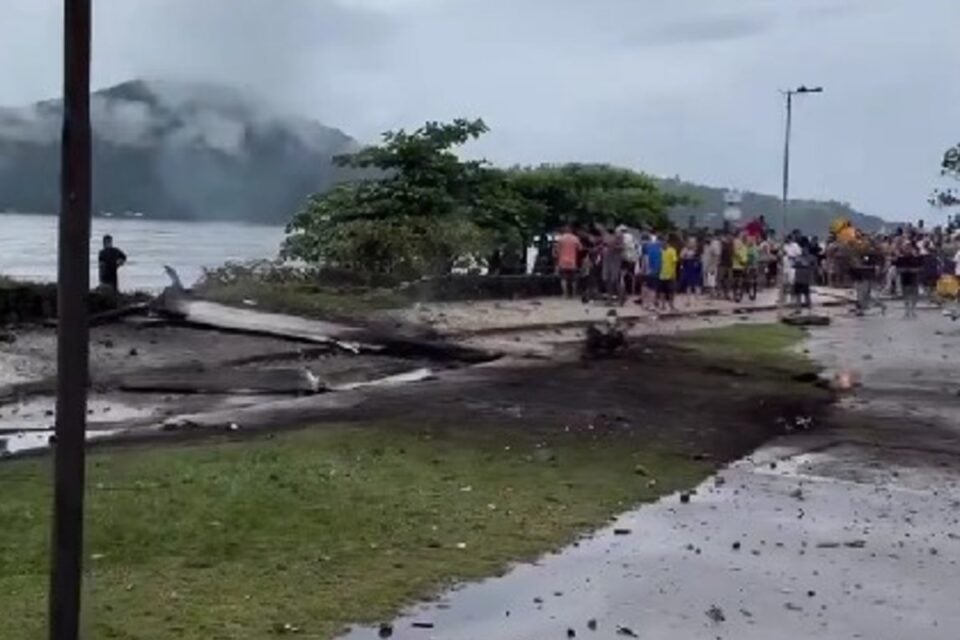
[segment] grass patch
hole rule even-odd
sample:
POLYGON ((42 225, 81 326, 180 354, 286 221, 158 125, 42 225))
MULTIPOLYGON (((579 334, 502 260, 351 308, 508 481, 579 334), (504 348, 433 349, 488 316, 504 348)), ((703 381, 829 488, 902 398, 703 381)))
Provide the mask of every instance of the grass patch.
POLYGON ((749 363, 767 368, 782 370, 787 372, 810 371, 812 367, 809 359, 793 349, 805 338, 805 333, 802 329, 778 323, 768 324, 744 324, 718 328, 701 330, 683 334, 678 342, 704 355, 721 362, 749 363))
MULTIPOLYGON (((96 453, 88 460, 86 637, 94 638, 210 640, 273 637, 289 623, 311 638, 333 637, 348 623, 386 619, 411 599, 428 595, 453 580, 477 578, 500 572, 510 561, 533 557, 605 522, 611 515, 657 495, 695 484, 710 471, 704 464, 616 439, 589 440, 571 433, 557 436, 545 447, 517 431, 461 430, 427 433, 387 425, 316 429, 239 442, 96 453), (659 482, 652 490, 647 476, 636 473, 639 464, 659 482)), ((0 618, 0 637, 8 640, 43 637, 51 496, 49 460, 24 460, 0 465, 0 618)))
POLYGON ((197 292, 205 299, 231 305, 242 305, 248 300, 256 301, 257 306, 275 312, 318 318, 343 317, 353 317, 374 311, 408 306, 411 302, 399 292, 389 289, 339 289, 301 282, 264 282, 251 279, 227 284, 218 284, 205 287, 197 292))

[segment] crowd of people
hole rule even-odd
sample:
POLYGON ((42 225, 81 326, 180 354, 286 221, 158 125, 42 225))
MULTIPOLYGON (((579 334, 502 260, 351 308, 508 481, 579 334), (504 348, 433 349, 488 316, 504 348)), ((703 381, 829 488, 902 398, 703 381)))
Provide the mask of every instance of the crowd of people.
POLYGON ((740 227, 714 231, 693 230, 659 233, 651 229, 631 229, 624 225, 593 225, 587 228, 566 226, 555 239, 554 258, 565 296, 598 299, 621 305, 632 299, 650 309, 675 309, 679 295, 689 306, 699 296, 740 301, 744 296, 754 299, 762 288, 782 287, 783 299, 799 308, 811 306, 811 288, 816 285, 855 289, 858 314, 883 303, 874 294, 878 287, 890 296, 903 296, 908 315, 912 316, 923 291, 955 298, 960 269, 960 235, 940 228, 927 232, 921 223, 915 227, 900 228, 889 234, 864 234, 841 220, 824 240, 795 231, 781 239, 771 230, 762 216, 740 227))

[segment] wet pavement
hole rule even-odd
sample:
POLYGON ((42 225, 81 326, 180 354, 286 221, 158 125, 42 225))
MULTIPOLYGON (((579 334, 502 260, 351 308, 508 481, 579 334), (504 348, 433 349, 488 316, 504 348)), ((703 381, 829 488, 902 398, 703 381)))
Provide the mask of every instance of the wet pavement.
POLYGON ((857 392, 842 399, 841 406, 863 413, 884 417, 932 420, 946 429, 960 431, 960 324, 936 311, 921 312, 916 320, 904 320, 899 310, 894 308, 885 316, 875 316, 865 319, 837 317, 829 331, 814 332, 807 346, 812 356, 826 367, 828 375, 847 371, 862 387, 857 392))
POLYGON ((836 432, 796 435, 767 447, 708 480, 689 499, 674 495, 620 517, 612 526, 536 564, 518 566, 503 577, 461 587, 383 627, 356 629, 346 640, 392 637, 404 640, 537 640, 553 638, 760 639, 828 638, 901 639, 955 639, 960 625, 960 587, 956 580, 960 550, 960 458, 948 448, 923 447, 924 426, 919 426, 912 405, 930 424, 958 429, 957 370, 949 368, 960 347, 960 326, 932 311, 906 323, 892 309, 889 317, 837 318, 831 328, 814 330, 808 349, 832 371, 854 371, 864 386, 843 402, 862 420, 888 418, 899 429, 890 445, 857 443, 836 432))

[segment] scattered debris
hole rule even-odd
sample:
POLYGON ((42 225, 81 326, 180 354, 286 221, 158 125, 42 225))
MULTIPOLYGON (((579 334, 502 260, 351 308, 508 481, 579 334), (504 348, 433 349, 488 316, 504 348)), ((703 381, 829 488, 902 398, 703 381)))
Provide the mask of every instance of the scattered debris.
POLYGON ((712 621, 717 624, 725 622, 726 618, 724 613, 722 609, 716 605, 712 605, 706 612, 707 617, 712 621))
POLYGON ((423 629, 432 629, 436 626, 431 622, 413 622, 411 626, 414 628, 423 629))
POLYGON ((388 623, 382 623, 379 628, 378 634, 380 638, 390 638, 393 634, 394 629, 392 625, 388 623))
POLYGON ((598 628, 598 624, 596 619, 590 619, 587 623, 587 628, 591 631, 595 632, 598 628))
POLYGON ((617 626, 617 635, 633 638, 639 638, 638 634, 630 628, 625 626, 617 626))
POLYGON ((632 532, 632 530, 628 528, 615 528, 613 532, 615 536, 621 536, 630 535, 632 532))

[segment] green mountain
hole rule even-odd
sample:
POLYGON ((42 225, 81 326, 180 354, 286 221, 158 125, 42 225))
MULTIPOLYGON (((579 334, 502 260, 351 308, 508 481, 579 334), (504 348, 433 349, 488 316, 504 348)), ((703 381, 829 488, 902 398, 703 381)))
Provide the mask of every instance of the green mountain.
MULTIPOLYGON (((326 189, 350 175, 332 164, 332 156, 358 149, 358 144, 343 132, 306 119, 285 115, 238 91, 210 85, 135 80, 94 93, 90 102, 94 134, 94 212, 142 212, 146 217, 285 223, 309 194, 326 189)), ((62 102, 46 101, 24 108, 0 109, 0 210, 53 213, 59 209, 58 183, 62 102)))
MULTIPOLYGON (((849 204, 835 201, 790 200, 787 213, 789 229, 800 229, 804 234, 826 236, 831 222, 839 217, 847 218, 857 227, 868 232, 875 232, 884 227, 890 228, 896 225, 876 216, 863 213, 852 208, 849 204)), ((692 215, 695 226, 718 227, 722 225, 727 190, 695 184, 674 178, 657 180, 661 187, 669 193, 689 197, 694 204, 675 208, 671 213, 671 217, 678 226, 687 227, 692 215)), ((741 208, 744 221, 763 215, 768 223, 779 232, 782 227, 783 214, 780 197, 745 191, 741 193, 742 199, 741 208)))

